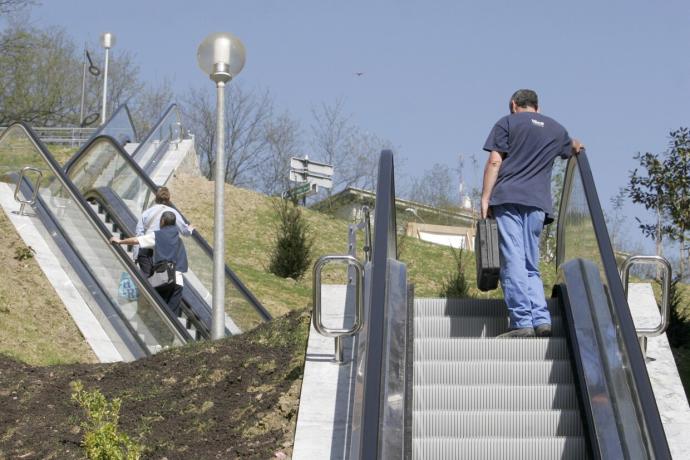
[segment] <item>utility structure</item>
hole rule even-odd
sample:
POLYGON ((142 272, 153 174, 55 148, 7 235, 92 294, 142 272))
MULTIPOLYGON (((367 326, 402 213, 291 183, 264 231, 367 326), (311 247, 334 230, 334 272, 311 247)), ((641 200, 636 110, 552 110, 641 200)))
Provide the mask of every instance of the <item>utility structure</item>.
POLYGON ((101 35, 101 46, 105 49, 104 68, 103 86, 102 97, 102 101, 101 124, 105 124, 106 120, 107 88, 108 76, 109 54, 109 49, 114 46, 116 42, 115 37, 112 33, 106 32, 101 35))
POLYGON ((215 167, 214 232, 213 259, 212 339, 218 339, 223 337, 225 333, 224 324, 225 283, 224 270, 224 199, 225 165, 224 153, 225 149, 225 115, 224 90, 226 83, 240 73, 245 63, 245 47, 237 37, 229 33, 213 33, 206 37, 198 47, 197 56, 198 65, 205 74, 209 75, 210 79, 215 82, 217 91, 216 126, 216 144, 215 167))

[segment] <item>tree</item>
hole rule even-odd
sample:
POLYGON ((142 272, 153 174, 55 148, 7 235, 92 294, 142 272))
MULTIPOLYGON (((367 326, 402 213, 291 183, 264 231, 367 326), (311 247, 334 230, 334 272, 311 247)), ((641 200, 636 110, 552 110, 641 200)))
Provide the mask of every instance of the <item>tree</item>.
POLYGON ((630 172, 630 182, 626 190, 632 201, 657 212, 657 221, 652 223, 644 223, 640 221, 640 229, 645 236, 660 239, 665 236, 680 244, 680 276, 684 277, 688 248, 687 244, 690 228, 690 129, 682 127, 669 133, 670 138, 667 150, 661 155, 650 153, 637 153, 634 158, 639 161, 643 171, 637 168, 630 172))
POLYGON ((349 116, 344 113, 344 104, 342 100, 338 100, 332 105, 323 104, 317 108, 312 108, 313 123, 311 127, 313 155, 319 160, 334 167, 333 190, 339 190, 349 187, 356 187, 373 189, 376 182, 378 160, 381 150, 393 147, 390 142, 367 131, 363 131, 352 123, 349 116))
POLYGON ((424 172, 423 176, 413 179, 409 194, 411 200, 426 204, 434 207, 444 209, 457 208, 457 200, 455 197, 455 180, 450 173, 450 169, 445 165, 437 163, 424 172))
POLYGON ((275 208, 279 218, 276 228, 275 245, 271 253, 269 271, 279 277, 297 279, 301 278, 308 268, 311 260, 313 242, 308 225, 299 207, 294 202, 283 199, 278 199, 275 208))
POLYGON ((260 179, 259 190, 269 195, 279 195, 290 188, 289 173, 291 157, 299 157, 302 152, 302 143, 300 137, 300 124, 288 114, 284 114, 267 121, 264 128, 266 141, 266 160, 264 166, 257 171, 260 179))
MULTIPOLYGON (((225 121, 226 137, 225 160, 226 164, 225 181, 234 185, 247 186, 255 186, 258 180, 256 176, 257 170, 264 165, 266 154, 266 124, 271 118, 273 111, 273 103, 268 92, 260 94, 244 90, 240 85, 234 84, 226 87, 225 96, 226 114, 225 121)), ((213 179, 215 164, 216 104, 212 102, 207 91, 200 89, 191 89, 184 99, 184 115, 191 132, 195 134, 197 151, 200 156, 202 170, 208 179, 213 179)))
POLYGON ((62 28, 54 28, 40 30, 20 25, 13 25, 0 33, 0 121, 0 125, 6 125, 15 121, 24 121, 32 124, 48 126, 75 122, 78 115, 80 93, 81 67, 75 56, 75 47, 62 28))
POLYGON ((35 1, 31 0, 0 0, 0 15, 8 15, 19 11, 27 7, 36 3, 35 1))

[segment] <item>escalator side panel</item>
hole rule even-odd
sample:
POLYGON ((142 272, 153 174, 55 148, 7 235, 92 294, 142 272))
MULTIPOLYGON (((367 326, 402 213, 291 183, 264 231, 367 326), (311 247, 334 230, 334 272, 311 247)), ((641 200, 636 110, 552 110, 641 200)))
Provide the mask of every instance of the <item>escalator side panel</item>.
POLYGON ((563 264, 561 274, 563 281, 560 287, 564 310, 567 320, 569 337, 573 352, 574 366, 580 390, 584 416, 589 434, 593 457, 605 459, 614 458, 643 459, 652 458, 646 447, 642 422, 636 411, 636 402, 629 382, 615 328, 610 312, 608 297, 599 276, 598 266, 590 262, 578 259, 563 264))

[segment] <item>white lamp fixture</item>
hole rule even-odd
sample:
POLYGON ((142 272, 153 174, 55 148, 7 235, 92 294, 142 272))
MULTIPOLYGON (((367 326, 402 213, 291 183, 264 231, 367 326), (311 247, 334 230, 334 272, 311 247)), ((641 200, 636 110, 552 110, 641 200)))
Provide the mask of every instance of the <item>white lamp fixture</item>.
POLYGON ((101 124, 104 124, 106 120, 106 112, 107 90, 108 69, 109 57, 109 49, 115 45, 116 41, 115 37, 111 32, 106 32, 101 35, 100 41, 102 46, 105 50, 104 70, 103 85, 102 97, 102 101, 101 124))
POLYGON ((225 165, 224 155, 225 145, 225 127, 224 88, 226 83, 238 75, 245 65, 245 48, 241 41, 231 33, 213 33, 205 38, 198 48, 197 55, 198 65, 205 74, 209 75, 210 79, 216 83, 217 92, 216 129, 216 149, 214 174, 215 184, 214 213, 213 279, 212 322, 212 339, 219 339, 225 336, 225 312, 224 308, 225 300, 224 225, 224 199, 225 165))

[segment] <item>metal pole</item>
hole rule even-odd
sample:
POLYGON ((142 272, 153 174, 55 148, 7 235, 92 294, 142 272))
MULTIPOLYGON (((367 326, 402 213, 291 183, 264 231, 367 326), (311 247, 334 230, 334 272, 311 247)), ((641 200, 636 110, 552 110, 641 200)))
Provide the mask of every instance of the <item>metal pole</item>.
POLYGON ((105 56, 104 71, 103 84, 102 101, 102 105, 101 124, 104 124, 106 120, 106 111, 107 89, 108 72, 109 54, 109 48, 105 48, 105 56))
POLYGON ((86 48, 84 49, 83 64, 82 90, 81 96, 80 111, 79 126, 82 126, 84 119, 85 94, 86 84, 87 65, 86 48))
POLYGON ((215 191, 214 214, 213 279, 212 324, 212 340, 223 338, 225 334, 224 321, 224 299, 225 295, 224 260, 224 187, 225 177, 224 144, 225 140, 224 129, 224 92, 225 82, 217 80, 217 113, 216 140, 215 191))

